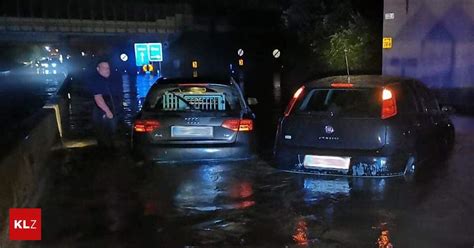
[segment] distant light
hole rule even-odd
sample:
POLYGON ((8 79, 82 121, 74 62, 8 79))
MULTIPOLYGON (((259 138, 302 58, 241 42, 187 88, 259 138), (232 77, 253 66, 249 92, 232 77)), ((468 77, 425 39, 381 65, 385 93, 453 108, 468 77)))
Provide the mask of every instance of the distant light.
POLYGON ((53 70, 53 74, 57 74, 57 71, 55 70, 53 70))
POLYGON ((81 56, 85 56, 85 52, 81 52, 81 56))
POLYGON ((66 58, 68 60, 72 57, 69 55, 67 55, 66 58))
POLYGON ((51 50, 52 49, 48 46, 46 46, 44 47, 46 51, 50 52, 51 50))
POLYGON ((120 56, 120 59, 124 62, 128 61, 128 55, 124 53, 123 52, 120 56))
POLYGON ((58 53, 59 51, 59 49, 55 49, 55 52, 58 53))
POLYGON ((60 54, 59 59, 60 63, 63 63, 63 56, 64 55, 60 54))
POLYGON ((42 63, 41 66, 47 68, 50 66, 46 63, 42 63))
POLYGON ((45 70, 45 74, 49 74, 50 73, 49 70, 45 70))
POLYGON ((71 94, 69 93, 67 95, 69 100, 70 98, 71 100, 71 94))
POLYGON ((53 63, 50 65, 54 68, 56 68, 57 64, 55 63, 53 63))

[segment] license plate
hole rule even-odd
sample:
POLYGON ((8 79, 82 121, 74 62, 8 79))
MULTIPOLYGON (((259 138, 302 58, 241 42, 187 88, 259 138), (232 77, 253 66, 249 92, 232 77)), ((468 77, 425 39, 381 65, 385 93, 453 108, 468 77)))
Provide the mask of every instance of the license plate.
POLYGON ((213 137, 213 127, 193 126, 172 126, 171 129, 171 135, 172 137, 181 138, 204 138, 213 137))
POLYGON ((312 169, 318 169, 347 170, 349 169, 350 161, 350 157, 325 156, 305 155, 303 164, 305 168, 312 169))

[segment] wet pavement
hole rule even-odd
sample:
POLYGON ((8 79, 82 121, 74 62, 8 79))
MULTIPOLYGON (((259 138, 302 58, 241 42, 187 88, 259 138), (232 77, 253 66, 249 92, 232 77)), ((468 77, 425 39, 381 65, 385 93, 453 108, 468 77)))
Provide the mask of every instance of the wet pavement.
POLYGON ((261 159, 245 162, 166 165, 138 165, 131 159, 125 147, 117 153, 107 153, 94 147, 58 151, 49 163, 52 172, 52 178, 40 203, 43 213, 43 241, 28 243, 28 247, 234 247, 385 247, 389 243, 396 247, 472 247, 474 243, 473 215, 474 205, 473 180, 474 118, 456 116, 457 140, 454 152, 446 162, 432 163, 432 169, 423 173, 416 182, 407 182, 402 178, 378 179, 361 178, 327 177, 281 172, 272 168, 268 161, 261 159))

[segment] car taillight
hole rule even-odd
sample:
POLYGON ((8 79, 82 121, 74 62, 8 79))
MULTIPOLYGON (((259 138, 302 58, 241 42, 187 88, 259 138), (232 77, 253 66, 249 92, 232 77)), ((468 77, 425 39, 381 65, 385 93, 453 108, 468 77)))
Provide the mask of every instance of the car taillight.
POLYGON ((151 132, 156 129, 157 129, 161 126, 160 125, 159 121, 153 120, 136 120, 134 124, 134 129, 136 132, 140 132, 142 133, 147 132, 151 132))
POLYGON ((252 131, 253 129, 253 120, 249 119, 228 119, 223 122, 222 127, 229 129, 233 131, 242 131, 240 132, 252 131))
POLYGON ((293 97, 290 101, 284 113, 284 116, 287 117, 291 112, 294 107, 295 104, 297 100, 298 100, 305 88, 304 85, 297 90, 293 96, 293 97))
POLYGON ((381 117, 382 119, 386 119, 394 116, 397 115, 397 105, 395 96, 391 90, 384 88, 382 94, 382 106, 381 117))

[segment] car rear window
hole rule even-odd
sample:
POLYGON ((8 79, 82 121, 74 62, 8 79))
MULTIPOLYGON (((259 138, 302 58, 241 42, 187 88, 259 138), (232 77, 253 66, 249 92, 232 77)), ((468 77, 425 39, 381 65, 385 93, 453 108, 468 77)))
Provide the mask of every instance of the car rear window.
POLYGON ((149 111, 175 112, 184 111, 239 111, 241 108, 241 102, 239 92, 235 89, 227 85, 209 84, 177 84, 175 85, 160 85, 151 89, 145 101, 144 110, 149 111))
POLYGON ((350 117, 380 117, 381 105, 380 97, 381 99, 380 91, 374 88, 368 88, 366 89, 312 89, 304 96, 295 110, 300 113, 325 114, 350 117))

